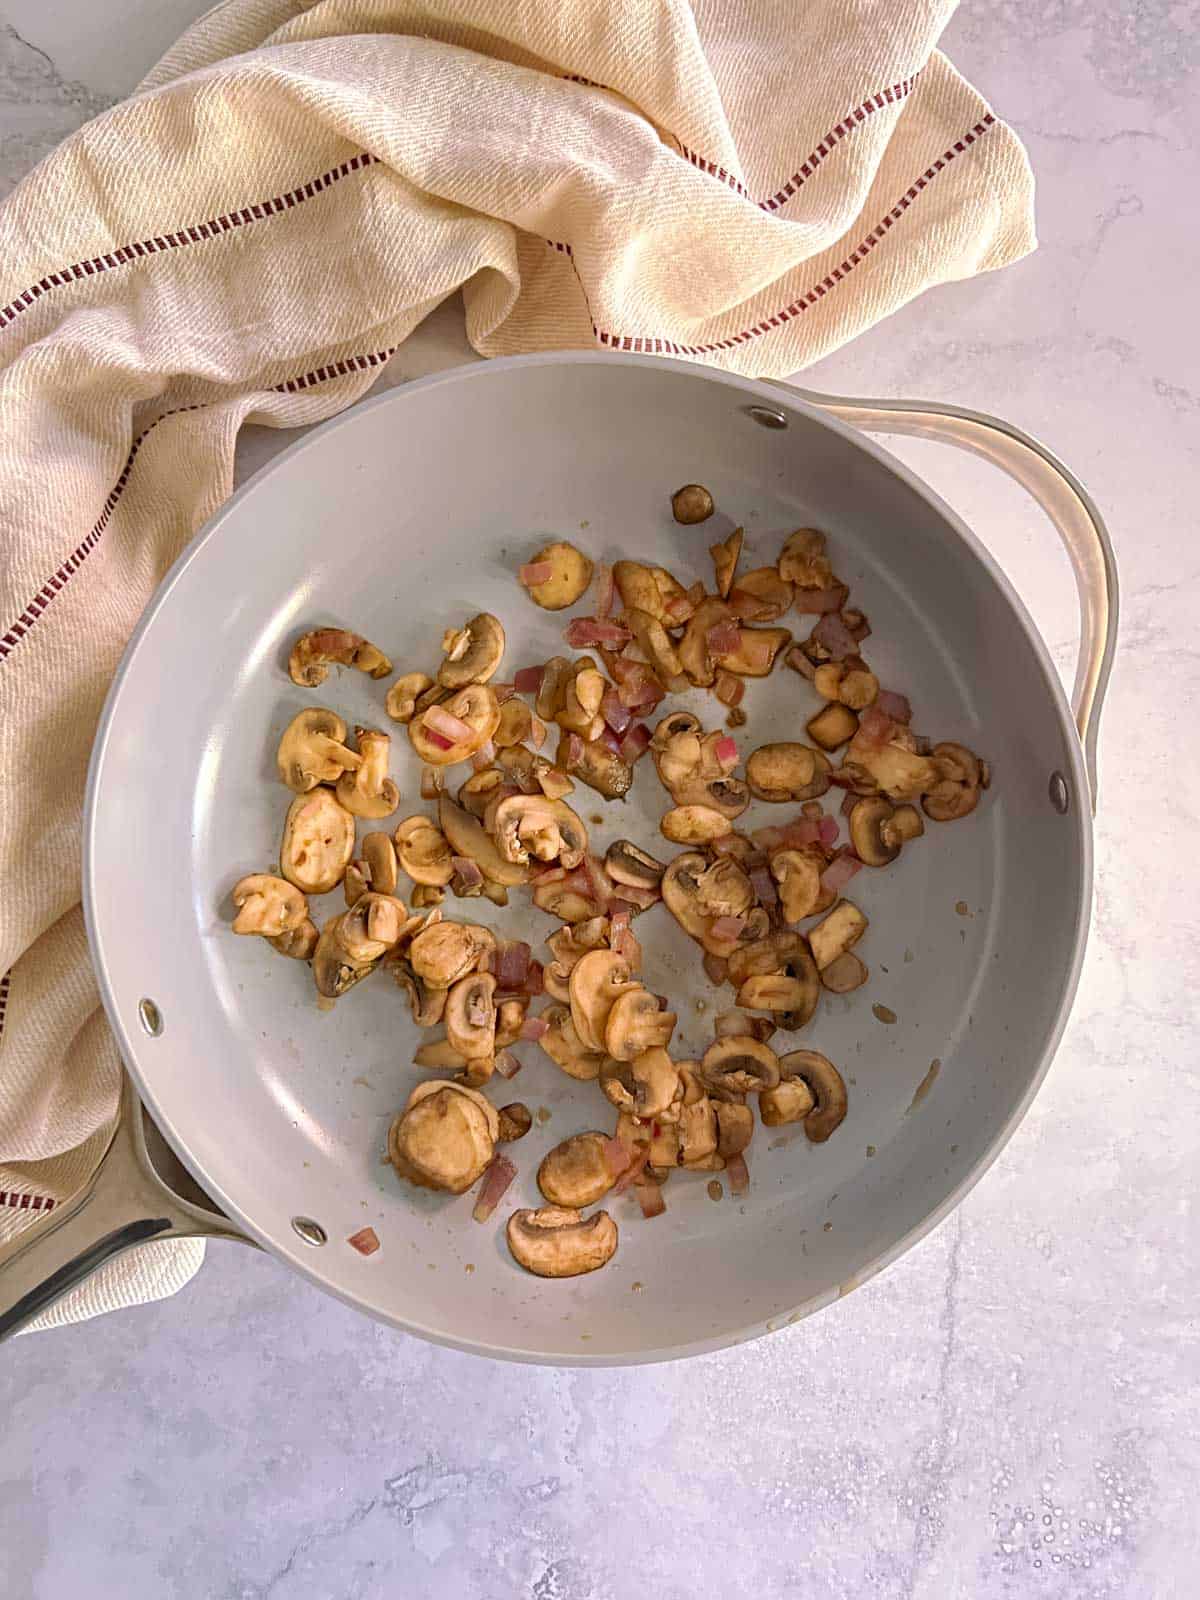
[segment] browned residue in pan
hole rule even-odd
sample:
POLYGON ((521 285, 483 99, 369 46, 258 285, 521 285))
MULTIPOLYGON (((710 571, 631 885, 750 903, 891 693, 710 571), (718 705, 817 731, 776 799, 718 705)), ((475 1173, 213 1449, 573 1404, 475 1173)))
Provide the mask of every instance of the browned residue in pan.
POLYGON ((940 1071, 942 1062, 936 1057, 931 1063, 927 1072, 915 1090, 906 1113, 911 1112, 923 1101, 930 1091, 940 1071))

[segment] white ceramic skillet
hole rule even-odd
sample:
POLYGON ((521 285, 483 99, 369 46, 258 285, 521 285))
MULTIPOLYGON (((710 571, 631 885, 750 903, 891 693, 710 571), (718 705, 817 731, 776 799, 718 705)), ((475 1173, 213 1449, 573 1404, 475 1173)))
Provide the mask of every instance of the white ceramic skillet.
MULTIPOLYGON (((558 1363, 634 1363, 712 1350, 797 1320, 868 1279, 942 1219, 986 1169, 1024 1114, 1049 1064, 1075 991, 1090 911, 1089 769, 1116 624, 1115 573, 1101 522, 1080 487, 1037 445, 987 418, 879 402, 808 402, 794 391, 649 357, 567 353, 455 369, 379 397, 313 431, 242 488, 180 558, 148 609, 122 661, 95 743, 87 809, 84 896, 100 988, 130 1073, 124 1116, 95 1181, 0 1255, 0 1333, 11 1332, 107 1257, 146 1238, 201 1233, 254 1240, 347 1302, 408 1332, 489 1355, 558 1363), (507 675, 556 651, 565 617, 536 611, 513 575, 548 533, 572 538, 598 558, 636 556, 709 581, 708 544, 731 524, 675 525, 668 493, 697 479, 747 531, 746 565, 774 562, 784 535, 801 524, 827 529, 835 566, 874 625, 867 655, 882 682, 912 696, 919 732, 971 745, 993 763, 995 785, 971 819, 929 828, 891 870, 860 873, 850 893, 868 914, 869 986, 843 999, 828 996, 796 1044, 817 1046, 842 1067, 850 1112, 827 1145, 811 1146, 797 1129, 757 1131, 747 1195, 714 1203, 702 1177, 672 1179, 666 1216, 645 1223, 631 1196, 615 1201, 620 1249, 602 1272, 552 1283, 522 1273, 503 1243, 508 1204, 538 1204, 533 1174, 542 1153, 571 1132, 612 1122, 597 1088, 570 1081, 530 1045, 521 1077, 504 1091, 549 1114, 513 1152, 521 1176, 489 1225, 471 1221, 471 1201, 415 1192, 381 1162, 388 1122, 420 1074, 410 1063, 417 1035, 400 990, 380 975, 320 1013, 307 967, 228 931, 228 889, 245 872, 271 868, 287 797, 274 778, 274 749, 282 726, 303 704, 330 704, 353 722, 384 724, 384 684, 347 670, 314 692, 295 688, 284 669, 291 640, 318 622, 352 626, 391 653, 399 672, 435 664, 443 627, 488 608, 508 627, 507 675), (1002 462, 1048 507, 1072 554, 1084 605, 1074 718, 1025 608, 976 538, 934 493, 848 423, 948 438, 1002 462), (196 1182, 167 1188, 148 1161, 138 1097, 196 1182), (366 1259, 345 1241, 369 1222, 383 1247, 366 1259)), ((651 988, 668 993, 680 1017, 677 1054, 701 1054, 718 1001, 691 946, 661 907, 639 922, 651 988)), ((801 677, 782 669, 749 690, 742 747, 799 735, 817 700, 801 677)), ((578 795, 599 847, 624 834, 668 854, 655 829, 665 799, 647 761, 625 807, 578 795)), ((462 910, 537 942, 554 924, 517 895, 505 913, 476 900, 462 910)), ((392 761, 407 811, 420 809, 415 761, 399 728, 392 761)), ((716 701, 700 694, 686 699, 713 726, 716 701)))

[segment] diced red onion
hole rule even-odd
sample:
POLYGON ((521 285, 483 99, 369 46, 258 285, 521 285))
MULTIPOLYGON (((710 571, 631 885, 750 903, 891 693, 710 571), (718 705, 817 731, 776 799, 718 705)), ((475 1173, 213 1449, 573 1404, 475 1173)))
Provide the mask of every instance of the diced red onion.
POLYGON ((726 979, 728 962, 724 959, 706 952, 702 963, 705 974, 714 985, 720 986, 726 979))
POLYGON ((912 714, 911 704, 907 697, 894 691, 880 689, 875 703, 879 710, 894 721, 906 725, 911 722, 912 714))
POLYGON ((857 653, 857 642, 853 635, 847 628, 837 612, 833 611, 824 615, 813 631, 812 638, 825 649, 833 660, 838 661, 857 653))
POLYGON ((545 992, 544 977, 544 967, 540 961, 533 959, 529 963, 523 987, 525 993, 532 997, 537 997, 545 992))
POLYGON ((755 868, 749 874, 751 883, 758 901, 763 907, 768 909, 774 906, 778 901, 777 889, 769 869, 763 865, 755 868))
POLYGON ((348 1237, 347 1241, 356 1251, 365 1256, 370 1256, 380 1249, 380 1242, 376 1233, 372 1227, 366 1226, 348 1237))
POLYGON ((724 773, 730 772, 737 764, 739 757, 738 743, 731 737, 725 734, 716 743, 714 749, 716 758, 724 773))
POLYGON ((545 583, 553 576, 554 570, 553 562, 543 561, 524 564, 519 570, 518 576, 521 583, 530 588, 545 583))
POLYGON ((790 648, 785 658, 788 665, 798 672, 810 682, 815 678, 816 667, 798 644, 790 648))
POLYGON ((495 760, 496 748, 492 740, 488 738, 471 757, 471 764, 475 772, 481 772, 491 766, 495 760))
POLYGON ((601 730, 598 741, 613 753, 619 756, 621 749, 621 740, 606 723, 601 730))
POLYGON ((802 614, 825 614, 840 612, 848 596, 848 589, 843 585, 836 585, 827 589, 796 589, 793 604, 796 611, 802 614))
POLYGON ((682 624, 690 618, 696 608, 687 594, 675 596, 665 602, 663 609, 668 621, 673 624, 682 624))
POLYGON ((485 1172, 480 1191, 472 1213, 473 1219, 478 1222, 485 1222, 490 1218, 499 1202, 517 1174, 516 1166, 504 1155, 496 1153, 485 1172))
POLYGON ((423 765, 420 783, 420 794, 423 799, 437 799, 444 790, 445 782, 444 770, 440 768, 423 765))
POLYGON ((871 706, 861 714, 857 733, 854 739, 867 748, 882 749, 891 739, 894 729, 893 721, 877 706, 871 706))
POLYGON ((625 927, 619 935, 611 941, 611 947, 635 972, 642 966, 642 949, 640 943, 629 927, 625 927))
POLYGON ((504 682, 498 683, 493 681, 489 686, 495 694, 498 704, 502 706, 512 699, 517 692, 515 683, 504 682))
POLYGON ((622 704, 615 689, 609 688, 605 692, 600 705, 600 711, 608 726, 618 737, 626 731, 633 719, 633 712, 622 704))
POLYGON ((496 1053, 494 1061, 494 1069, 503 1079, 510 1080, 520 1072, 523 1063, 511 1051, 504 1049, 496 1053))
POLYGON ((472 859, 461 856, 452 856, 452 864, 457 882, 462 888, 472 888, 481 885, 483 881, 483 875, 477 863, 472 859))
POLYGON ((426 728, 425 732, 429 742, 439 749, 448 750, 453 748, 455 741, 430 728, 426 728))
POLYGON ((568 767, 576 766, 582 761, 584 744, 582 739, 578 734, 572 733, 568 736, 566 752, 566 760, 568 767))
POLYGON ((509 991, 521 990, 526 978, 532 953, 529 943, 517 940, 498 941, 490 961, 490 970, 495 977, 497 989, 509 991))
POLYGON ((731 1194, 738 1195, 747 1191, 749 1184, 749 1174, 748 1167, 744 1154, 739 1153, 733 1156, 727 1157, 725 1170, 731 1194))
POLYGON ((786 842, 784 829, 778 827, 766 826, 753 831, 751 835, 753 842, 763 850, 769 852, 782 847, 786 842))
POLYGON ((801 816, 781 829, 782 836, 781 842, 785 847, 803 849, 819 842, 821 835, 819 822, 801 816))
POLYGON ((717 917, 710 927, 710 934, 719 940, 724 941, 738 938, 746 926, 746 919, 742 916, 727 916, 717 917))
POLYGON ((643 1181, 637 1185, 637 1195, 644 1218, 648 1220, 664 1213, 666 1208, 661 1185, 653 1181, 643 1181))
POLYGON ((626 733, 619 746, 619 754, 626 763, 633 764, 643 755, 650 745, 652 737, 650 730, 644 723, 635 723, 626 733))
POLYGON ((861 870, 863 863, 851 852, 847 850, 836 855, 832 862, 823 871, 820 878, 820 885, 825 892, 837 894, 861 870))
POLYGON ((745 692, 745 685, 743 680, 721 669, 717 672, 714 692, 718 700, 728 707, 733 708, 740 704, 745 692))
POLYGON ((600 620, 608 619, 612 611, 615 587, 612 567, 606 563, 597 564, 595 580, 596 594, 595 616, 600 620))
POLYGON ((525 1018, 522 1024, 519 1037, 524 1040, 535 1042, 544 1036, 549 1030, 549 1025, 544 1018, 531 1016, 525 1018))
POLYGON ((602 1154, 610 1174, 616 1177, 623 1173, 629 1166, 632 1152, 620 1139, 613 1137, 604 1139, 602 1146, 602 1154))
POLYGON ((715 656, 732 654, 738 651, 741 644, 741 631, 735 620, 724 619, 708 629, 706 635, 706 643, 708 651, 715 656))
POLYGON ((848 818, 856 805, 860 797, 856 795, 853 791, 848 791, 844 796, 840 810, 842 816, 848 818))
POLYGON ((532 666, 519 669, 515 676, 514 683, 516 690, 521 693, 531 693, 536 694, 540 688, 544 672, 544 666, 532 666))
POLYGON ((563 631, 563 637, 572 648, 583 649, 601 645, 615 649, 624 646, 631 638, 630 630, 620 623, 612 620, 603 620, 593 617, 575 618, 563 631))
POLYGON ((821 844, 828 848, 832 847, 836 842, 840 830, 836 819, 830 816, 823 816, 819 824, 819 835, 821 844))
POLYGON ((446 747, 471 740, 475 737, 475 730, 467 723, 447 711, 441 705, 431 705, 423 714, 424 726, 426 730, 443 736, 447 742, 446 747))
POLYGON ((619 1195, 625 1192, 634 1185, 642 1173, 649 1159, 649 1144, 638 1146, 632 1154, 625 1169, 617 1179, 612 1192, 619 1195))

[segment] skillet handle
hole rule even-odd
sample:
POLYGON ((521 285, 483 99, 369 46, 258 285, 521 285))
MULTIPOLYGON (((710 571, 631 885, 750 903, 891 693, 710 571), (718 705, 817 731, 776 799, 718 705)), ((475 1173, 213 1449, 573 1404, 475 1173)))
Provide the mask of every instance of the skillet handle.
POLYGON ((157 1174, 147 1151, 141 1102, 126 1075, 118 1119, 110 1142, 89 1182, 73 1196, 0 1248, 0 1342, 15 1334, 106 1262, 148 1240, 205 1236, 247 1240, 223 1215, 176 1195, 157 1174))
POLYGON ((1074 474, 1040 442, 1004 420, 948 404, 829 396, 782 384, 778 386, 845 422, 867 431, 925 437, 958 446, 999 466, 1031 495, 1053 523, 1072 564, 1080 608, 1080 645, 1071 702, 1083 752, 1094 814, 1097 800, 1097 745, 1100 715, 1115 653, 1119 604, 1118 574, 1111 538, 1096 504, 1074 474))

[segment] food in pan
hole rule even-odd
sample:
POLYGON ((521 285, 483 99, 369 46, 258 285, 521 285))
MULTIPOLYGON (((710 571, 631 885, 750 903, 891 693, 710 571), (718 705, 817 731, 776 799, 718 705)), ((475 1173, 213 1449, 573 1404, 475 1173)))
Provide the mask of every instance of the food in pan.
MULTIPOLYGON (((934 823, 968 817, 991 780, 987 764, 963 745, 915 735, 908 697, 883 686, 860 652, 872 629, 833 570, 823 534, 800 528, 786 540, 775 564, 740 572, 742 529, 709 546, 716 592, 634 559, 599 566, 566 540, 545 545, 517 574, 530 599, 547 611, 570 608, 592 589, 592 608, 562 630, 570 651, 497 681, 507 643, 501 619, 484 612, 444 632, 441 663, 400 673, 383 704, 421 762, 420 795, 431 807, 402 816, 389 735, 315 705, 292 718, 277 747, 278 776, 290 791, 277 872, 250 874, 234 886, 235 933, 266 937, 283 955, 311 961, 316 992, 327 1006, 377 971, 397 984, 418 1026, 437 1031, 414 1055, 434 1076, 416 1085, 390 1128, 389 1160, 400 1179, 455 1195, 479 1185, 473 1216, 490 1218, 517 1174, 502 1146, 530 1130, 529 1108, 515 1101, 497 1110, 484 1090, 521 1069, 514 1047, 536 1045, 566 1076, 595 1085, 597 1110, 616 1114, 615 1127, 574 1134, 545 1155, 536 1173, 544 1207, 514 1210, 505 1227, 512 1258, 533 1274, 554 1279, 599 1270, 617 1251, 618 1224, 601 1204, 632 1190, 647 1219, 665 1211, 664 1185, 675 1172, 722 1174, 735 1195, 749 1185, 747 1154, 756 1126, 798 1126, 813 1144, 827 1141, 848 1114, 845 1079, 825 1054, 783 1038, 818 1028, 823 994, 849 995, 870 981, 860 950, 869 920, 844 892, 859 870, 887 868, 934 823), (733 993, 700 1060, 671 1055, 677 1013, 642 981, 642 942, 633 925, 660 904, 693 941, 708 981, 733 993), (746 725, 745 686, 783 663, 808 681, 823 704, 796 727, 806 738, 763 743, 744 755, 728 729, 746 725), (601 860, 592 848, 578 784, 611 802, 628 794, 643 763, 665 791, 660 835, 680 850, 660 861, 655 840, 618 839, 601 860), (499 939, 475 917, 447 915, 445 897, 506 904, 515 893, 559 921, 539 957, 530 942, 499 939), (705 687, 725 728, 663 701, 705 687), (743 830, 742 817, 754 800, 795 809, 776 824, 743 830), (342 886, 344 905, 317 925, 308 899, 342 886), (788 614, 805 619, 806 635, 795 642, 788 614), (369 826, 356 846, 356 818, 369 826)), ((320 627, 295 641, 288 668, 295 683, 319 688, 334 664, 388 677, 393 663, 358 633, 320 627)), ((675 521, 694 526, 715 514, 710 491, 691 483, 671 497, 675 521)))

